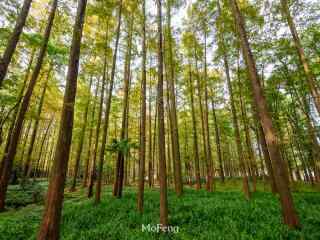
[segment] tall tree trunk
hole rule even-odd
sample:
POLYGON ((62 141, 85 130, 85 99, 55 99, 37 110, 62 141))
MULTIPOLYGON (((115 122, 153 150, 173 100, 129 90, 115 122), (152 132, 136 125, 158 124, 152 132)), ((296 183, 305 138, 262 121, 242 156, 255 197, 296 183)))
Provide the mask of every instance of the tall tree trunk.
MULTIPOLYGON (((133 23, 134 23, 133 15, 131 15, 130 18, 128 25, 129 25, 129 30, 127 42, 127 50, 125 59, 124 82, 124 95, 123 102, 122 123, 120 137, 120 141, 127 140, 126 137, 128 117, 128 101, 129 97, 130 79, 131 70, 132 40, 133 23)), ((113 195, 116 197, 121 198, 122 196, 123 183, 124 169, 124 162, 125 154, 121 151, 119 151, 116 166, 116 177, 114 185, 113 195)))
POLYGON ((87 187, 88 182, 89 174, 90 169, 89 168, 92 151, 92 142, 94 125, 96 109, 97 100, 99 87, 100 79, 98 79, 95 90, 95 94, 94 95, 91 119, 89 134, 88 140, 89 140, 88 144, 88 148, 86 158, 84 167, 85 167, 83 182, 82 187, 87 187))
POLYGON ((36 117, 35 123, 33 129, 31 136, 30 144, 28 149, 27 156, 24 166, 23 175, 24 178, 26 178, 29 171, 31 161, 31 157, 33 152, 34 145, 36 138, 41 115, 42 110, 45 97, 46 91, 52 68, 52 66, 51 66, 47 74, 47 77, 42 88, 42 91, 38 107, 36 117))
POLYGON ((191 111, 192 115, 193 135, 193 144, 194 150, 195 168, 195 172, 196 188, 198 191, 201 187, 201 183, 199 157, 198 139, 197 128, 196 117, 195 113, 194 100, 194 87, 192 81, 192 76, 191 65, 189 62, 189 77, 188 82, 190 94, 191 111))
POLYGON ((148 136, 149 140, 148 151, 148 159, 149 157, 148 166, 148 179, 149 187, 152 187, 153 183, 154 174, 153 167, 153 152, 152 129, 152 107, 151 102, 152 104, 152 83, 151 70, 151 66, 150 68, 150 74, 149 93, 149 97, 148 110, 149 118, 148 116, 149 125, 148 136))
POLYGON ((140 145, 139 152, 139 178, 137 198, 137 208, 140 213, 143 213, 144 199, 144 192, 145 172, 146 138, 146 57, 147 53, 146 44, 146 11, 145 0, 143 0, 142 5, 143 18, 142 21, 142 67, 141 92, 141 104, 140 108, 141 114, 140 119, 140 132, 139 141, 140 145))
POLYGON ((94 182, 96 179, 97 175, 96 166, 96 162, 97 156, 99 149, 99 140, 101 123, 102 119, 103 109, 104 98, 106 86, 108 81, 106 72, 107 68, 107 53, 108 33, 108 29, 106 30, 105 49, 104 54, 103 73, 102 84, 100 96, 100 100, 98 113, 98 117, 96 129, 95 141, 93 155, 91 170, 90 176, 89 179, 88 193, 87 195, 89 199, 93 196, 93 192, 94 182))
MULTIPOLYGON (((198 97, 200 112, 201 125, 202 135, 203 149, 205 164, 207 167, 207 171, 209 170, 208 165, 208 157, 207 146, 205 120, 203 106, 202 94, 201 81, 200 75, 198 67, 198 58, 196 50, 196 48, 194 48, 195 53, 195 65, 197 77, 196 81, 197 85, 197 89, 198 97)), ((209 177, 209 172, 207 172, 206 181, 206 185, 208 191, 209 177)), ((203 167, 203 171, 202 175, 205 175, 204 164, 203 167)))
POLYGON ((72 181, 72 183, 70 189, 71 192, 76 190, 76 185, 78 174, 81 157, 81 156, 83 149, 84 139, 86 131, 88 119, 88 114, 91 98, 90 99, 91 93, 91 89, 93 78, 94 77, 90 77, 89 90, 89 95, 86 103, 85 110, 83 116, 83 122, 81 131, 80 135, 79 144, 76 153, 75 163, 74 170, 74 175, 72 181))
MULTIPOLYGON (((33 59, 34 61, 35 50, 33 50, 30 58, 24 79, 23 84, 19 92, 17 103, 15 105, 13 110, 14 110, 12 117, 12 118, 6 139, 6 144, 4 150, 5 155, 8 152, 10 144, 12 134, 15 124, 18 112, 19 112, 20 105, 23 98, 24 92, 28 82, 30 73, 32 67, 33 59)), ((9 117, 10 113, 8 113, 6 117, 1 119, 0 134, 0 139, 2 139, 1 137, 2 135, 3 129, 6 119, 4 119, 9 117)), ((0 177, 2 174, 3 167, 4 165, 5 157, 3 157, 1 161, 0 170, 0 177)))
POLYGON ((119 42, 119 40, 121 32, 122 8, 122 0, 120 0, 119 4, 117 28, 116 33, 116 39, 113 57, 112 67, 111 71, 109 87, 108 92, 108 97, 106 98, 105 115, 104 123, 103 128, 103 133, 101 146, 99 158, 98 172, 96 190, 95 202, 97 203, 100 202, 101 192, 102 177, 105 151, 105 147, 108 134, 109 123, 111 104, 113 92, 114 82, 115 73, 116 67, 117 57, 119 42))
POLYGON ((14 53, 21 34, 24 26, 25 26, 26 20, 31 6, 32 0, 24 0, 24 2, 20 12, 17 19, 16 24, 10 37, 3 55, 0 59, 0 89, 2 86, 2 84, 7 72, 9 64, 10 64, 12 57, 14 53))
POLYGON ((238 82, 239 92, 240 108, 245 134, 245 138, 247 150, 249 161, 249 166, 251 167, 252 171, 251 170, 251 175, 253 182, 253 192, 256 192, 257 183, 257 179, 258 175, 256 161, 255 155, 253 149, 250 133, 249 126, 249 120, 248 118, 244 100, 243 99, 242 89, 243 89, 242 83, 240 78, 239 69, 239 65, 238 67, 238 82))
POLYGON ((211 100, 212 112, 214 122, 215 134, 215 138, 217 151, 219 166, 220 177, 223 184, 225 181, 225 176, 223 164, 223 160, 222 156, 220 135, 219 126, 216 114, 216 110, 214 100, 212 96, 211 100))
MULTIPOLYGON (((235 133, 237 151, 239 162, 241 174, 243 175, 243 191, 247 199, 250 199, 250 192, 247 173, 245 166, 242 145, 240 136, 240 132, 238 122, 234 99, 232 86, 230 76, 230 74, 228 58, 226 50, 225 40, 224 39, 223 33, 220 29, 219 36, 219 44, 221 47, 223 51, 223 58, 225 71, 230 98, 230 102, 232 115, 233 124, 235 133)), ((218 6, 220 16, 221 14, 220 4, 218 0, 218 6)))
POLYGON ((169 104, 170 112, 169 110, 170 118, 171 138, 173 158, 174 181, 176 194, 180 197, 183 193, 183 188, 181 168, 180 150, 179 137, 178 124, 176 104, 175 85, 175 72, 174 65, 175 67, 173 56, 172 38, 171 27, 171 3, 172 2, 168 1, 167 6, 167 18, 168 36, 167 40, 168 44, 169 70, 170 70, 168 78, 169 96, 169 104))
POLYGON ((290 12, 287 0, 281 0, 281 8, 283 15, 286 19, 290 29, 295 46, 299 57, 299 59, 303 67, 305 74, 307 78, 307 84, 318 112, 320 115, 320 95, 318 87, 316 81, 316 79, 310 67, 303 48, 293 19, 290 13, 290 12))
POLYGON ((49 122, 46 129, 45 128, 45 132, 41 140, 39 152, 37 160, 35 166, 34 164, 33 176, 35 180, 39 175, 39 169, 41 169, 40 166, 40 162, 42 154, 45 141, 46 140, 51 126, 54 118, 52 117, 49 122))
POLYGON ((59 134, 55 152, 51 175, 49 183, 47 196, 43 216, 37 238, 39 240, 55 240, 59 239, 59 229, 64 192, 65 181, 71 145, 74 114, 74 108, 77 85, 78 70, 79 66, 80 49, 86 8, 87 4, 87 0, 79 0, 75 23, 73 29, 72 46, 71 44, 68 70, 66 82, 66 86, 62 111, 61 116, 59 134))
POLYGON ((230 0, 230 4, 232 8, 233 16, 237 26, 244 57, 247 66, 255 103, 259 116, 260 121, 262 126, 271 160, 274 167, 275 178, 282 208, 283 220, 290 228, 295 228, 299 226, 299 220, 297 214, 296 214, 292 197, 285 175, 285 167, 281 158, 280 149, 278 143, 278 141, 267 106, 266 100, 264 96, 258 75, 255 60, 252 54, 245 27, 245 23, 240 11, 236 0, 230 0))
POLYGON ((165 135, 164 116, 164 112, 163 79, 163 44, 162 21, 162 0, 157 0, 157 14, 158 36, 158 75, 157 98, 158 120, 158 140, 159 166, 160 188, 160 221, 161 227, 166 227, 168 224, 168 213, 167 190, 167 181, 166 170, 165 147, 165 135))
POLYGON ((204 119, 205 127, 206 141, 207 161, 207 167, 206 165, 207 171, 207 182, 206 187, 207 191, 212 192, 214 187, 213 178, 212 156, 211 149, 210 132, 209 125, 209 121, 208 100, 208 89, 207 68, 207 32, 205 32, 204 43, 204 87, 205 95, 204 104, 205 102, 204 111, 204 119))
POLYGON ((28 109, 32 94, 40 72, 44 58, 45 58, 47 47, 57 7, 57 0, 53 0, 45 32, 43 40, 36 64, 30 81, 26 92, 23 98, 21 105, 14 128, 12 134, 8 151, 4 156, 3 162, 4 160, 3 172, 1 176, 0 185, 0 211, 4 210, 6 193, 14 159, 16 154, 18 142, 19 140, 25 115, 28 109))

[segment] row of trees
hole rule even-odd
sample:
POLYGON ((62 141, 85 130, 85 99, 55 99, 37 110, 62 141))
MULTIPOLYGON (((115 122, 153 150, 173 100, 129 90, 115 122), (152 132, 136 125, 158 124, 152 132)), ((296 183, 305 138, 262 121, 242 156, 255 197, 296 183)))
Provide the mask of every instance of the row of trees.
MULTIPOLYGON (((46 203, 38 239, 58 239, 65 180, 71 180, 70 191, 75 191, 79 184, 88 188, 87 197, 95 196, 95 203, 100 203, 103 183, 113 183, 113 196, 121 198, 124 184, 137 184, 137 210, 143 214, 145 181, 151 187, 160 184, 160 222, 164 227, 169 224, 168 215, 167 190, 172 184, 177 195, 182 197, 184 184, 189 183, 199 190, 204 182, 207 191, 214 192, 217 175, 223 183, 227 177, 242 177, 244 196, 250 201, 252 191, 256 191, 257 179, 261 178, 270 184, 272 192, 279 195, 284 223, 293 229, 300 226, 290 190, 292 182, 303 180, 312 184, 320 181, 318 128, 317 121, 320 108, 317 74, 319 70, 319 53, 317 49, 318 23, 317 16, 312 16, 313 22, 303 22, 304 28, 298 32, 287 1, 267 1, 253 5, 246 1, 227 0, 197 1, 186 6, 177 0, 155 1, 157 12, 146 11, 155 4, 151 1, 93 1, 79 0, 76 10, 72 4, 56 1, 35 3, 25 0, 17 15, 10 7, 6 10, 5 27, 1 29, 0 48, 3 52, 0 64, 1 110, 0 128, 1 152, 0 210, 4 211, 6 195, 9 183, 19 178, 24 182, 31 178, 50 178, 46 203), (181 9, 188 7, 182 29, 178 29, 175 14, 181 18, 181 9), (39 9, 48 9, 39 14, 39 9), (279 36, 278 29, 285 33, 279 36)), ((290 6, 304 18, 309 11, 307 6, 294 3, 290 6)))

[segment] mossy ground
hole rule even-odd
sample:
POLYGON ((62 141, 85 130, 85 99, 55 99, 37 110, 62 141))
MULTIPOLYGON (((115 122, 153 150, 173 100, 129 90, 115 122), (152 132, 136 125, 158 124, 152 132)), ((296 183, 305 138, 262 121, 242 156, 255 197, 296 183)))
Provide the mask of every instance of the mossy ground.
MULTIPOLYGON (((61 239, 91 240, 118 239, 188 239, 192 240, 197 239, 277 239, 320 239, 320 193, 317 189, 301 184, 294 186, 294 199, 302 226, 302 230, 290 230, 281 223, 281 214, 277 198, 270 193, 267 186, 262 184, 258 184, 258 191, 254 193, 250 201, 245 200, 241 191, 240 181, 233 180, 223 184, 217 183, 216 192, 208 193, 204 190, 197 191, 186 187, 183 197, 178 198, 173 191, 169 191, 169 212, 170 225, 179 227, 179 232, 167 235, 142 231, 142 224, 148 224, 157 225, 159 218, 159 194, 158 189, 145 189, 145 210, 143 216, 136 212, 136 187, 126 187, 122 199, 116 199, 111 196, 111 187, 107 185, 104 189, 101 204, 95 205, 92 199, 87 199, 83 189, 73 193, 66 193, 61 228, 61 239)), ((34 204, 21 208, 5 212, 0 214, 0 240, 18 240, 35 239, 36 234, 42 214, 43 206, 34 204)))

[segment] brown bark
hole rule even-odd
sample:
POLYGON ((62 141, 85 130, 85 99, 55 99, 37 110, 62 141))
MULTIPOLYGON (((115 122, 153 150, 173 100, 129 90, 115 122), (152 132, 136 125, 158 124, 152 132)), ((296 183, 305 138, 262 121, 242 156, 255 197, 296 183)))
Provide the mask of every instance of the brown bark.
POLYGON ((209 190, 210 182, 209 184, 210 178, 209 171, 207 146, 206 133, 206 126, 204 112, 203 108, 202 91, 203 90, 201 87, 201 79, 198 67, 198 58, 196 50, 196 48, 194 49, 195 53, 195 65, 197 77, 196 82, 197 91, 199 104, 200 112, 201 125, 202 135, 203 149, 205 164, 207 168, 207 174, 203 173, 205 172, 204 167, 205 167, 203 164, 203 171, 202 175, 206 175, 206 186, 207 190, 209 190))
POLYGON ((42 88, 41 96, 40 98, 36 116, 35 124, 34 125, 29 146, 27 153, 26 160, 24 165, 23 176, 24 178, 28 177, 29 167, 30 169, 31 158, 33 151, 34 145, 36 138, 42 110, 45 97, 46 91, 52 68, 52 66, 51 66, 47 74, 47 77, 42 88))
POLYGON ((79 66, 80 49, 86 8, 87 4, 87 0, 79 0, 76 18, 73 30, 72 45, 71 45, 68 69, 65 92, 61 116, 59 133, 52 169, 44 211, 37 238, 39 240, 55 240, 59 239, 59 229, 64 193, 64 188, 72 138, 72 134, 74 115, 74 108, 77 85, 78 70, 79 66))
POLYGON ((183 194, 183 188, 181 168, 180 150, 179 137, 178 124, 176 104, 175 83, 175 78, 174 65, 175 67, 173 56, 172 38, 171 27, 171 3, 172 2, 168 1, 167 6, 167 18, 168 36, 167 40, 168 44, 169 72, 168 80, 169 100, 169 106, 170 110, 169 113, 170 119, 171 139, 172 147, 174 178, 175 190, 177 195, 180 196, 183 194))
MULTIPOLYGON (((243 101, 242 88, 243 88, 240 76, 238 76, 239 93, 240 107, 243 125, 244 126, 245 136, 246 145, 248 156, 249 164, 252 170, 251 171, 251 175, 253 182, 253 192, 256 192, 257 182, 258 173, 257 169, 256 158, 254 153, 250 134, 249 125, 249 120, 248 118, 244 100, 243 101)), ((238 72, 239 74, 239 70, 238 68, 238 72)))
POLYGON ((160 223, 162 227, 166 227, 168 224, 168 213, 167 190, 167 180, 166 171, 165 148, 165 135, 164 118, 163 81, 163 44, 162 21, 162 0, 157 0, 157 14, 158 36, 158 75, 157 98, 158 120, 158 133, 159 163, 160 197, 160 223))
POLYGON ((19 139, 21 132, 24 119, 26 113, 28 109, 33 91, 35 86, 42 66, 43 61, 45 57, 48 43, 53 23, 56 11, 57 5, 57 0, 53 0, 43 40, 36 64, 30 81, 26 92, 23 98, 21 105, 13 131, 11 136, 10 145, 7 152, 4 156, 4 160, 3 173, 1 176, 0 185, 0 211, 4 209, 5 204, 5 200, 8 183, 12 168, 14 158, 16 154, 19 139))
POLYGON ((212 112, 214 122, 215 134, 215 138, 217 151, 219 166, 220 177, 223 184, 225 181, 225 175, 224 171, 222 154, 221 150, 221 146, 220 133, 219 126, 216 114, 215 104, 213 98, 211 98, 212 112))
POLYGON ((89 107, 91 98, 90 98, 92 82, 93 82, 93 77, 90 77, 89 90, 89 95, 86 103, 85 110, 83 116, 83 122, 81 131, 80 135, 79 144, 76 153, 74 171, 74 173, 71 186, 70 189, 71 192, 76 190, 76 186, 79 168, 81 157, 83 150, 84 139, 87 127, 88 117, 89 107))
POLYGON ((253 94, 255 104, 259 115, 259 119, 262 126, 271 160, 274 167, 275 178, 280 197, 280 200, 282 208, 283 221, 291 228, 299 227, 299 220, 295 210, 291 192, 287 183, 285 173, 285 168, 282 160, 278 140, 273 125, 262 89, 258 75, 255 60, 251 51, 245 27, 245 23, 240 11, 236 0, 230 0, 230 4, 232 8, 233 16, 236 23, 244 58, 246 63, 253 94))
POLYGON ((198 191, 201 187, 201 183, 199 157, 198 139, 197 128, 196 119, 194 103, 194 87, 192 81, 192 74, 191 69, 191 65, 189 62, 189 77, 188 82, 190 94, 191 113, 192 115, 193 135, 194 158, 195 162, 195 172, 196 188, 198 191))
POLYGON ((211 192, 214 190, 213 173, 213 166, 211 148, 210 134, 209 123, 208 99, 208 89, 207 68, 207 33, 205 30, 204 45, 204 88, 205 93, 204 102, 205 103, 204 108, 204 122, 205 126, 206 142, 207 160, 206 164, 207 174, 207 182, 206 187, 207 191, 211 192))
POLYGON ((90 169, 89 168, 92 151, 92 146, 93 131, 95 118, 96 108, 98 93, 99 86, 100 80, 99 78, 96 85, 95 92, 93 102, 93 104, 91 116, 91 121, 89 133, 89 138, 88 136, 89 141, 88 144, 88 148, 85 163, 84 167, 85 167, 83 182, 82 187, 87 187, 88 180, 89 174, 90 169))
POLYGON ((314 75, 311 68, 310 67, 303 48, 293 19, 290 13, 288 2, 287 0, 281 0, 281 8, 284 18, 286 18, 288 24, 291 32, 292 36, 297 52, 300 61, 303 67, 305 74, 307 78, 307 86, 308 86, 314 102, 318 112, 320 115, 320 95, 315 76, 314 75))
POLYGON ((146 11, 145 0, 143 0, 142 5, 143 18, 142 21, 142 71, 141 88, 140 93, 141 91, 141 104, 140 108, 141 114, 140 119, 140 136, 139 141, 140 145, 139 152, 139 178, 137 198, 137 208, 140 213, 143 213, 144 199, 144 193, 145 171, 146 145, 146 57, 147 53, 146 44, 146 11))
POLYGON ((20 12, 17 19, 16 24, 10 37, 3 55, 0 59, 0 89, 2 86, 3 81, 6 76, 9 64, 10 64, 12 57, 14 53, 21 34, 25 25, 28 14, 31 6, 32 0, 24 0, 24 2, 20 12))
MULTIPOLYGON (((126 140, 127 125, 128 119, 128 102, 129 98, 130 78, 131 71, 132 39, 132 35, 134 20, 132 15, 129 24, 129 30, 127 42, 127 51, 125 59, 124 82, 124 95, 123 102, 122 123, 120 137, 120 141, 126 140)), ((114 185, 113 195, 116 197, 121 198, 122 196, 123 183, 124 169, 124 160, 125 156, 123 152, 119 150, 116 166, 116 177, 114 185)))
MULTIPOLYGON (((230 76, 230 72, 229 67, 228 58, 226 50, 225 41, 223 35, 223 33, 220 29, 219 38, 219 44, 223 51, 223 58, 225 71, 230 98, 230 101, 232 117, 235 134, 237 151, 239 162, 241 174, 243 175, 243 191, 247 199, 250 199, 250 192, 247 173, 245 166, 243 152, 241 140, 240 136, 240 132, 238 122, 234 99, 232 86, 230 76)), ((218 6, 219 12, 221 15, 221 11, 219 2, 218 0, 218 6)))
MULTIPOLYGON (((103 109, 104 98, 107 81, 106 69, 107 69, 107 49, 105 46, 104 56, 103 71, 102 84, 100 96, 100 100, 98 112, 98 116, 96 128, 95 139, 93 155, 92 163, 91 167, 91 171, 89 179, 88 193, 87 194, 88 198, 90 198, 93 196, 93 192, 94 182, 96 179, 97 175, 96 162, 97 156, 99 149, 99 140, 101 123, 102 119, 103 109)), ((105 44, 107 44, 108 40, 108 28, 106 34, 105 44)))
POLYGON ((114 81, 116 65, 117 61, 117 57, 119 42, 119 40, 121 32, 122 8, 122 0, 120 0, 119 4, 118 17, 117 27, 116 34, 116 39, 113 57, 111 73, 110 78, 110 80, 108 92, 108 96, 106 99, 105 116, 103 128, 102 144, 100 154, 99 160, 97 182, 95 199, 96 203, 100 201, 102 178, 104 160, 106 139, 108 132, 111 103, 113 93, 114 81))

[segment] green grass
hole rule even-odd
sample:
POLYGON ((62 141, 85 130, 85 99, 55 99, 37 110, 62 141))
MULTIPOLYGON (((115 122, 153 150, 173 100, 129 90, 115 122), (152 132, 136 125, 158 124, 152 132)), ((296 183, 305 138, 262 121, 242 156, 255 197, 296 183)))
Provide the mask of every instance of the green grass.
MULTIPOLYGON (((173 192, 169 190, 169 215, 170 225, 179 226, 179 233, 165 235, 156 233, 141 232, 142 224, 157 224, 159 219, 159 193, 157 189, 151 190, 147 188, 145 194, 145 211, 142 216, 136 212, 136 189, 132 187, 125 187, 123 199, 114 199, 111 195, 111 187, 106 187, 103 193, 102 204, 94 205, 92 199, 87 199, 83 190, 71 194, 66 193, 61 230, 61 239, 89 240, 94 239, 100 240, 109 239, 194 239, 273 239, 320 239, 320 194, 310 187, 300 184, 295 186, 294 198, 296 206, 302 225, 302 230, 290 230, 281 223, 281 216, 278 199, 270 193, 265 191, 269 187, 259 184, 257 191, 249 202, 245 200, 240 190, 239 181, 233 180, 224 185, 218 184, 216 192, 208 193, 203 190, 197 191, 186 187, 184 197, 177 198, 173 192)), ((11 210, 0 214, 0 240, 35 239, 43 208, 41 205, 30 205, 17 210, 11 210)))

